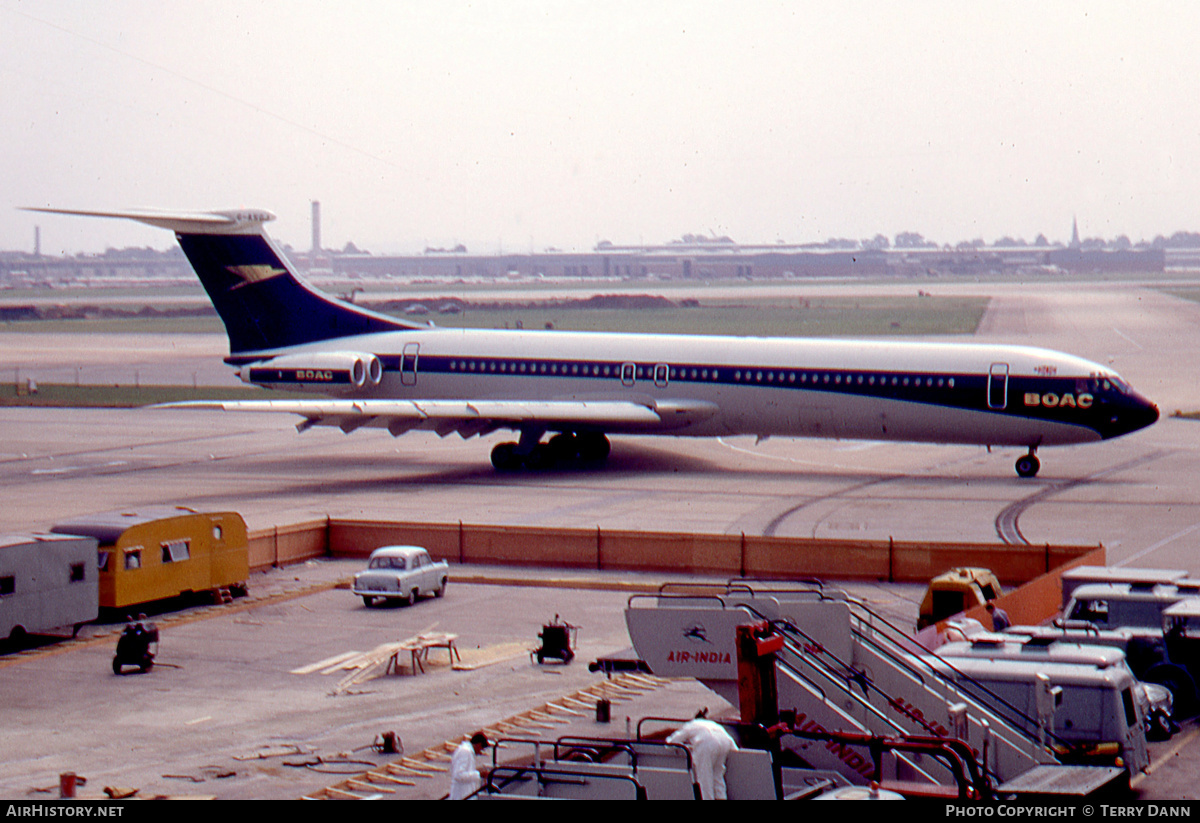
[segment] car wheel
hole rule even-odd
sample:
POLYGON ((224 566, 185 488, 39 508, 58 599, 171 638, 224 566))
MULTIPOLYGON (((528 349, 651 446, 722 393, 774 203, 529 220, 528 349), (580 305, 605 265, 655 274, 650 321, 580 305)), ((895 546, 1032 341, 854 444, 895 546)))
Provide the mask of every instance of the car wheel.
POLYGON ((1169 739, 1173 735, 1172 722, 1168 715, 1165 712, 1155 711, 1150 719, 1147 739, 1154 741, 1160 741, 1169 739))
POLYGON ((444 596, 446 588, 448 583, 447 579, 443 578, 434 592, 435 597, 440 598, 444 596))
POLYGON ((418 591, 414 589, 410 591, 406 599, 406 605, 411 606, 415 605, 417 601, 418 595, 418 591))
POLYGON ((364 604, 367 608, 372 608, 374 601, 374 597, 366 595, 362 596, 364 604))
POLYGON ((112 665, 113 673, 116 675, 122 675, 122 665, 119 657, 114 657, 112 665))

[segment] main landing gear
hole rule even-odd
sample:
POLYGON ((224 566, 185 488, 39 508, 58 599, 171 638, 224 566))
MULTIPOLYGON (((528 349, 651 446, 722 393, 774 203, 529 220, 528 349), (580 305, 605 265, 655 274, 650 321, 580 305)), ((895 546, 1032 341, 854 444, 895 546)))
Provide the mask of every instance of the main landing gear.
POLYGON ((1016 461, 1015 466, 1016 471, 1019 477, 1024 478, 1031 478, 1036 476, 1040 468, 1040 460, 1035 456, 1036 446, 1030 446, 1028 454, 1021 457, 1016 461))
POLYGON ((547 443, 535 442, 527 444, 524 435, 521 443, 505 442, 494 447, 491 454, 491 461, 496 471, 509 472, 523 469, 534 470, 546 470, 562 464, 600 464, 609 456, 610 443, 607 437, 601 433, 561 433, 552 436, 547 443))

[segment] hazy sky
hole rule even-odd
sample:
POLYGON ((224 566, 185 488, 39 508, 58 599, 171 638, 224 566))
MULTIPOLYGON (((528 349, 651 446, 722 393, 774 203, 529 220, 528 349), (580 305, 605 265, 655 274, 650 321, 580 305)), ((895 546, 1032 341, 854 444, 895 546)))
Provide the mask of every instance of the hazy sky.
POLYGON ((32 249, 34 226, 41 225, 43 252, 101 251, 107 245, 171 246, 169 233, 118 222, 27 214, 16 206, 202 208, 256 206, 279 215, 270 231, 284 242, 308 249, 310 200, 322 201, 324 245, 399 252, 462 242, 475 252, 589 248, 602 238, 618 243, 661 242, 689 233, 727 234, 742 242, 805 242, 915 230, 940 243, 1003 236, 1067 240, 1074 215, 1084 236, 1144 238, 1200 227, 1199 5, 1188 2, 594 2, 433 2, 187 2, 0 0, 0 249, 32 249))

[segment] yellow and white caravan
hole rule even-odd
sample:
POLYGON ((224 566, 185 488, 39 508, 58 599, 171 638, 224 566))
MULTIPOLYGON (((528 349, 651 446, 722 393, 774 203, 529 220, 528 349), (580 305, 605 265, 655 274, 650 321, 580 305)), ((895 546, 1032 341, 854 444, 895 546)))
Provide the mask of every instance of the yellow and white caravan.
POLYGON ((243 587, 248 577, 248 548, 246 526, 240 515, 234 512, 198 512, 190 508, 164 506, 87 516, 57 524, 52 532, 90 536, 98 539, 99 605, 105 609, 123 609, 140 604, 190 593, 217 592, 223 589, 243 587))

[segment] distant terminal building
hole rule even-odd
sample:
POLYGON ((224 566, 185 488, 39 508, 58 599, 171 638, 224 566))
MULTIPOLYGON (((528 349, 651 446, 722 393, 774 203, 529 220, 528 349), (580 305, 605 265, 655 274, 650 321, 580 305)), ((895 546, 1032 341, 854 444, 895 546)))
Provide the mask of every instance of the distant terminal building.
MULTIPOLYGON (((976 249, 906 248, 855 250, 817 248, 806 246, 742 246, 738 244, 638 246, 601 245, 591 252, 483 255, 449 252, 402 256, 326 253, 310 268, 339 277, 398 277, 408 279, 502 279, 508 277, 705 280, 874 277, 883 276, 1012 274, 1033 271, 1156 273, 1163 271, 1169 257, 1163 249, 1085 250, 1054 246, 984 247, 976 249)), ((311 267, 307 255, 295 256, 303 269, 311 267)))
MULTIPOLYGON (((1161 248, 1093 249, 1058 245, 850 249, 808 245, 742 245, 730 242, 676 243, 630 246, 601 243, 592 251, 513 254, 472 254, 461 249, 435 250, 413 255, 375 255, 354 250, 339 252, 320 248, 319 203, 313 203, 313 250, 303 251, 287 248, 286 253, 302 272, 323 278, 402 278, 408 280, 502 279, 516 277, 562 279, 658 279, 689 280, 821 278, 945 275, 977 276, 1019 274, 1033 271, 1084 273, 1158 273, 1167 267, 1200 268, 1200 248, 1161 248)), ((0 287, 50 287, 67 282, 168 280, 194 283, 194 275, 178 248, 163 252, 146 249, 111 250, 103 254, 58 258, 18 252, 0 252, 0 287)))
POLYGON ((755 247, 740 247, 709 250, 679 249, 667 247, 628 248, 615 246, 582 253, 551 252, 536 254, 475 255, 449 252, 407 256, 335 255, 328 258, 333 274, 358 277, 449 278, 503 278, 516 276, 558 278, 604 278, 719 279, 736 278, 839 277, 881 275, 888 272, 886 256, 876 252, 792 250, 762 251, 755 247))

